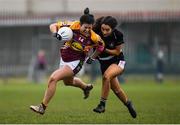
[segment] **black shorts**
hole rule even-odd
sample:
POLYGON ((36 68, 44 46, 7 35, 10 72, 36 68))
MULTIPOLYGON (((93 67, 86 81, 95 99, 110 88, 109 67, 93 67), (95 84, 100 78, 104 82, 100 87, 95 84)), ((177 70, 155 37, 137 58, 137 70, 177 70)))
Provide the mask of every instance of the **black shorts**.
POLYGON ((125 61, 124 58, 124 56, 122 52, 119 56, 115 56, 108 60, 102 60, 98 59, 100 63, 101 73, 104 74, 104 73, 111 64, 117 64, 118 65, 120 61, 125 61))

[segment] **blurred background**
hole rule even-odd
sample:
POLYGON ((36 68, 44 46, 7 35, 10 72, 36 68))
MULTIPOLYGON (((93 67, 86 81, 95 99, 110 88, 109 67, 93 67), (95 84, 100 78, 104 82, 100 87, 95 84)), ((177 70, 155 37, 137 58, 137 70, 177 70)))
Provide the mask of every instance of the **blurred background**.
MULTIPOLYGON (((36 57, 39 51, 44 51, 47 65, 47 73, 51 72, 59 66, 59 48, 62 43, 57 42, 53 37, 52 39, 49 29, 49 24, 50 24, 59 20, 78 20, 82 14, 85 7, 89 7, 92 14, 94 14, 96 18, 107 15, 115 16, 119 23, 118 27, 124 34, 125 45, 124 50, 125 56, 127 63, 125 73, 130 74, 135 73, 142 74, 153 74, 158 71, 157 64, 158 57, 159 58, 163 58, 163 71, 167 74, 174 74, 178 75, 180 72, 180 9, 180 0, 101 0, 52 0, 54 1, 46 0, 0 0, 0 60, 0 77, 6 78, 16 76, 27 76, 31 79, 33 77, 34 71, 33 67, 36 63, 36 57), (157 53, 161 53, 159 57, 157 53)), ((99 69, 97 68, 91 72, 94 72, 98 76, 99 69)), ((92 68, 87 68, 87 72, 92 68)))

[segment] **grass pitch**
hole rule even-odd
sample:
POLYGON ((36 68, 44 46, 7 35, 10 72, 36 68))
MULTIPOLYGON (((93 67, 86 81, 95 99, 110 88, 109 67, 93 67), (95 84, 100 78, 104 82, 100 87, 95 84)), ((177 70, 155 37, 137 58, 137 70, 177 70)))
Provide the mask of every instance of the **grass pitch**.
POLYGON ((37 104, 41 102, 43 97, 46 86, 46 84, 32 84, 28 83, 24 80, 20 80, 14 79, 10 80, 5 84, 0 80, 0 123, 2 124, 6 123, 10 124, 14 123, 19 124, 51 124, 49 123, 58 124, 64 124, 68 123, 71 124, 75 123, 80 124, 80 123, 97 124, 122 124, 120 123, 127 124, 135 123, 142 124, 140 123, 147 124, 145 123, 154 124, 170 124, 180 123, 180 80, 176 80, 170 79, 166 80, 163 84, 159 84, 155 83, 153 79, 138 79, 134 78, 129 78, 127 82, 121 85, 124 90, 133 102, 138 114, 137 118, 133 119, 128 112, 126 107, 119 101, 115 95, 111 91, 107 103, 106 112, 102 114, 93 113, 92 109, 96 107, 99 101, 100 96, 101 84, 100 78, 96 82, 89 98, 86 100, 83 99, 83 95, 81 90, 77 88, 69 87, 65 86, 60 82, 57 88, 56 93, 54 97, 47 108, 46 112, 43 116, 30 111, 29 106, 32 104, 37 104))

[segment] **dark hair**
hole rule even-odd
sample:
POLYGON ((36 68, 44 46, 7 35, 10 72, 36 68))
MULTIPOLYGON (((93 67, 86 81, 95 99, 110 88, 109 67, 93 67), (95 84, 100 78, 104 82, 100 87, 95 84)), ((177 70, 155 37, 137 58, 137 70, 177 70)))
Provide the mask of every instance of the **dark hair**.
POLYGON ((93 15, 91 14, 89 14, 89 8, 86 8, 84 11, 84 15, 83 15, 80 17, 80 21, 81 25, 85 23, 90 24, 94 24, 95 20, 93 15))
POLYGON ((116 29, 114 28, 116 27, 118 23, 116 19, 114 17, 110 16, 107 16, 102 18, 100 24, 101 22, 101 26, 102 24, 109 25, 112 29, 116 29))
POLYGON ((102 19, 105 17, 99 17, 101 18, 96 19, 95 23, 93 27, 93 30, 97 33, 99 33, 101 30, 101 25, 102 19))

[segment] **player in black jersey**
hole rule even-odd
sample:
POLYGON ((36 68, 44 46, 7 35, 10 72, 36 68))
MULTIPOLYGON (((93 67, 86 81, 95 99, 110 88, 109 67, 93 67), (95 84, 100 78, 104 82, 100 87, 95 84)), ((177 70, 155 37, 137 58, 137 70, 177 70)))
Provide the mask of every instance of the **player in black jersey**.
POLYGON ((105 107, 106 101, 108 97, 110 88, 111 88, 114 93, 124 104, 128 109, 130 113, 133 118, 136 118, 137 115, 135 110, 133 106, 131 101, 130 101, 125 93, 121 87, 118 80, 117 76, 122 74, 124 70, 125 62, 123 53, 122 49, 124 42, 123 38, 123 34, 118 30, 116 28, 117 24, 118 24, 116 19, 115 18, 110 16, 105 16, 107 17, 102 17, 97 19, 93 29, 97 34, 101 36, 101 37, 105 43, 105 48, 103 52, 103 53, 100 54, 98 58, 99 62, 100 62, 101 70, 103 77, 102 90, 100 102, 98 105, 93 111, 96 112, 100 113, 105 112, 105 107))

